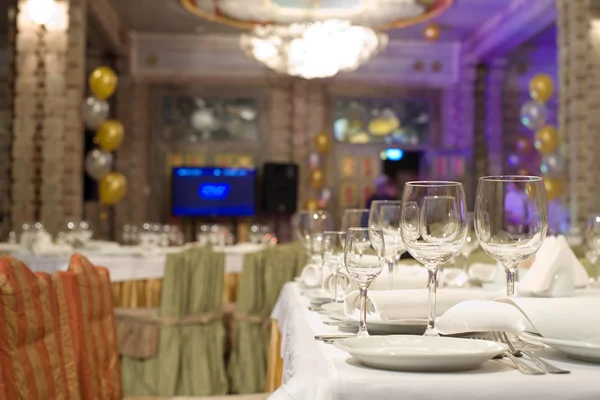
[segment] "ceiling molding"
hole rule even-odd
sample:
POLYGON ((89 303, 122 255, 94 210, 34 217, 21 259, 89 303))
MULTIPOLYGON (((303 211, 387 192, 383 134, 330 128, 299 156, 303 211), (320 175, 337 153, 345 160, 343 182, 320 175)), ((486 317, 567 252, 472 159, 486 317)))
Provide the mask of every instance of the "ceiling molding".
POLYGON ((113 6, 110 0, 94 0, 87 2, 88 12, 93 29, 97 35, 99 40, 113 53, 120 56, 124 56, 128 54, 129 50, 129 44, 127 28, 123 23, 113 6))
POLYGON ((478 60, 485 60, 504 55, 513 49, 526 42, 556 21, 556 13, 555 0, 512 0, 509 6, 503 11, 497 14, 485 23, 468 38, 463 43, 465 53, 478 60))

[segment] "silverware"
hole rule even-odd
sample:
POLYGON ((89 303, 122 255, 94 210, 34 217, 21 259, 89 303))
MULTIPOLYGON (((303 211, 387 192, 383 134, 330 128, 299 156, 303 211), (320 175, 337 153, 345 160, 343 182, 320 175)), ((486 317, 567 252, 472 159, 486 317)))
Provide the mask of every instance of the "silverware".
POLYGON ((510 352, 514 355, 518 357, 520 353, 524 354, 530 358, 537 365, 546 372, 552 374, 567 374, 571 371, 559 368, 553 365, 548 362, 537 356, 532 352, 528 350, 522 349, 517 349, 508 337, 505 332, 494 332, 495 335, 500 338, 500 341, 508 345, 510 352))
POLYGON ((514 363, 516 368, 522 373, 528 375, 541 375, 545 374, 545 371, 532 366, 521 360, 517 356, 518 352, 515 351, 514 347, 504 342, 498 332, 491 332, 491 336, 493 340, 505 344, 509 346, 509 350, 503 354, 510 359, 514 363))
POLYGON ((322 322, 326 325, 340 327, 355 327, 358 325, 354 322, 349 320, 339 320, 337 321, 324 321, 322 322))
POLYGON ((355 336, 357 335, 316 335, 315 334, 314 339, 329 344, 333 343, 336 340, 340 340, 350 338, 355 336))

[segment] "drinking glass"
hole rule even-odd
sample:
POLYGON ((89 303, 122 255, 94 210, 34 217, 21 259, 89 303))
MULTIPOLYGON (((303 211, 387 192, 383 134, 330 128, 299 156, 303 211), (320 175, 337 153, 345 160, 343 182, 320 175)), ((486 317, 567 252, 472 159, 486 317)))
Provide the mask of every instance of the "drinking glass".
POLYGON ((370 209, 345 209, 342 219, 342 231, 346 231, 352 227, 368 227, 370 209))
POLYGON ((389 277, 389 288, 393 291, 395 282, 394 275, 394 267, 402 255, 407 251, 401 237, 400 226, 402 211, 402 202, 395 200, 377 200, 372 202, 369 217, 368 227, 378 228, 382 230, 384 237, 386 253, 385 254, 388 267, 389 277))
POLYGON ((467 232, 467 215, 465 197, 462 184, 458 182, 436 181, 414 181, 405 184, 403 195, 403 210, 401 224, 401 233, 402 239, 410 254, 428 269, 429 304, 428 321, 425 336, 438 336, 435 326, 436 310, 437 273, 439 268, 459 252, 464 244, 467 232))
POLYGON ((598 266, 598 261, 600 253, 600 215, 591 215, 588 219, 585 233, 586 251, 586 258, 594 269, 595 275, 593 278, 594 282, 594 286, 598 286, 600 282, 600 270, 598 266))
POLYGON ((479 247, 479 242, 476 235, 474 223, 474 213, 469 211, 468 216, 468 227, 467 234, 464 246, 461 250, 461 254, 464 260, 463 267, 466 273, 468 270, 468 259, 471 254, 479 247))
POLYGON ((475 208, 475 228, 477 237, 481 246, 488 255, 502 264, 505 269, 507 278, 507 296, 513 296, 517 266, 535 254, 542 244, 546 236, 548 227, 548 217, 545 187, 542 178, 533 176, 488 176, 479 179, 475 208))
POLYGON ((344 251, 344 263, 347 271, 350 276, 355 279, 359 288, 360 298, 360 312, 358 337, 364 337, 369 336, 366 323, 367 305, 367 292, 370 284, 381 272, 383 268, 385 248, 383 234, 380 229, 359 227, 351 227, 347 230, 344 251))
POLYGON ((333 295, 332 302, 343 302, 343 294, 339 290, 339 272, 343 265, 344 250, 346 237, 346 233, 341 231, 325 231, 323 237, 322 248, 324 264, 331 269, 333 282, 333 295), (342 294, 341 298, 339 294, 342 294))

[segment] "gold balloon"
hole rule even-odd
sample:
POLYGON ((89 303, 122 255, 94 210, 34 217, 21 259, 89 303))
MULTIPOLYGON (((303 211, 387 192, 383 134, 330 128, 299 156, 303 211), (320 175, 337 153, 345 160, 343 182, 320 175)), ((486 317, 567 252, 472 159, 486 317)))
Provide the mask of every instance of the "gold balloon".
POLYGON ((531 79, 529 83, 529 89, 531 98, 541 103, 545 103, 553 95, 554 89, 554 85, 552 79, 549 75, 545 74, 538 74, 531 79))
POLYGON ((124 134, 124 130, 123 126, 119 121, 113 120, 108 120, 103 123, 99 128, 96 134, 96 138, 99 145, 103 150, 108 151, 112 151, 118 148, 121 144, 123 140, 124 134))
POLYGON ((329 137, 326 133, 322 132, 315 137, 315 144, 316 150, 320 153, 324 153, 328 151, 329 150, 330 142, 329 137))
POLYGON ((96 98, 100 100, 105 100, 111 96, 115 91, 117 87, 118 81, 117 74, 109 67, 103 66, 95 69, 91 74, 89 78, 89 85, 90 89, 96 98))
POLYGON ((312 187, 316 189, 317 189, 321 188, 324 182, 324 175, 322 170, 318 168, 316 168, 310 172, 310 182, 312 187))
POLYGON ((544 178, 544 184, 546 192, 547 201, 551 201, 562 195, 564 190, 564 183, 562 180, 554 178, 544 178))
POLYGON ((427 26, 424 31, 424 35, 425 39, 432 42, 436 41, 440 38, 441 34, 441 30, 440 26, 436 24, 432 24, 432 25, 427 26))
POLYGON ((558 134, 555 128, 549 125, 546 125, 538 130, 535 135, 535 147, 542 155, 546 155, 554 152, 558 147, 558 134))
POLYGON ((125 176, 120 173, 114 172, 110 173, 100 180, 99 187, 99 194, 100 200, 103 204, 110 205, 116 204, 118 202, 125 196, 127 189, 127 184, 125 176))
POLYGON ((311 211, 317 211, 318 209, 318 201, 314 199, 309 199, 308 201, 307 199, 305 206, 306 210, 311 211))

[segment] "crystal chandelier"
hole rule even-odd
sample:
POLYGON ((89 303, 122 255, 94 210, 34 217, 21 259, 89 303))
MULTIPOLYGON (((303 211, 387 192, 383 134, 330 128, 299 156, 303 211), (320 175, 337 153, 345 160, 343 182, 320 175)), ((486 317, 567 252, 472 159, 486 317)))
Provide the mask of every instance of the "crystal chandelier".
POLYGON ((295 23, 287 25, 269 25, 257 26, 249 33, 241 34, 240 45, 246 55, 259 61, 275 71, 308 79, 330 77, 341 71, 350 71, 354 70, 367 61, 375 54, 385 48, 388 42, 388 36, 367 27, 355 25, 346 20, 331 19, 322 21, 295 23))

